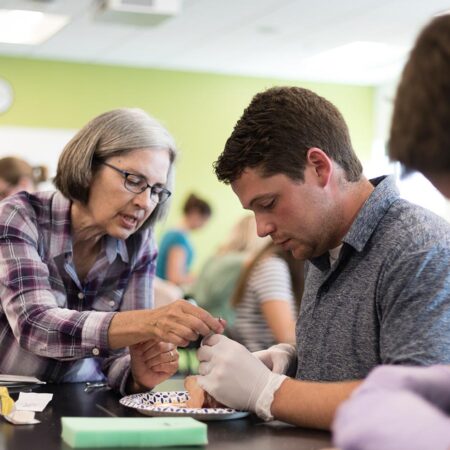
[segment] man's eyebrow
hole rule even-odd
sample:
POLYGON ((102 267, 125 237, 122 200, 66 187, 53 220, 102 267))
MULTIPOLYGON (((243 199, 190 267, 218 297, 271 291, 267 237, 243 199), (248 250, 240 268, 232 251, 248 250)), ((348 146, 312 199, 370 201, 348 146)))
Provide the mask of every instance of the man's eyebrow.
POLYGON ((266 198, 270 197, 274 195, 273 193, 265 193, 255 197, 252 199, 247 207, 244 207, 244 209, 250 209, 254 203, 255 203, 266 198))

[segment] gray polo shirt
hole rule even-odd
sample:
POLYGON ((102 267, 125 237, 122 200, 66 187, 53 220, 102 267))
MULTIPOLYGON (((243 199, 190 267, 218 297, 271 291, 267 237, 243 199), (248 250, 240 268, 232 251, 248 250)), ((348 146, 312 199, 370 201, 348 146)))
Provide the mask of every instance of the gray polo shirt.
POLYGON ((330 269, 329 252, 308 262, 304 294, 296 327, 298 362, 296 378, 305 380, 332 381, 364 378, 374 366, 381 364, 426 365, 437 363, 450 363, 450 225, 432 212, 401 199, 392 177, 382 177, 371 181, 376 187, 361 209, 343 241, 343 246, 337 263, 330 269))

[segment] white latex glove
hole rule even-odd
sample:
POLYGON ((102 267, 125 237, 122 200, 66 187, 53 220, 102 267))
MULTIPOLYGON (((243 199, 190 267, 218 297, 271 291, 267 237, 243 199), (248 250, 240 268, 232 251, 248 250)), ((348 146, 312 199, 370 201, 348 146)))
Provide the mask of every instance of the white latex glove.
POLYGON ((257 358, 253 355, 242 345, 222 335, 215 334, 205 340, 202 347, 198 350, 197 355, 200 361, 199 374, 197 378, 198 384, 218 401, 232 408, 240 410, 251 410, 264 420, 272 420, 271 407, 275 393, 287 376, 273 373, 257 358))
POLYGON ((252 354, 262 361, 272 372, 280 374, 285 374, 293 361, 297 356, 296 352, 296 348, 294 345, 285 343, 274 345, 265 350, 257 351, 252 354))

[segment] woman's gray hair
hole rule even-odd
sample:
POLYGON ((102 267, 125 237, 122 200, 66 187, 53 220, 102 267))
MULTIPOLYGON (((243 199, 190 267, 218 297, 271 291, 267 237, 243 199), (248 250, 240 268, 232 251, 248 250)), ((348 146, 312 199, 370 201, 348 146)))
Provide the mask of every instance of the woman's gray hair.
MULTIPOLYGON (((174 180, 174 172, 173 165, 177 155, 177 151, 173 137, 169 133, 159 122, 140 109, 122 108, 107 112, 96 117, 81 129, 68 143, 64 148, 58 162, 57 172, 54 182, 58 190, 69 199, 79 201, 86 205, 88 201, 90 188, 93 177, 101 164, 110 157, 124 155, 134 150, 150 148, 167 149, 169 153, 170 163, 166 187, 172 191, 174 180)), ((170 204, 170 199, 162 204, 158 204, 141 229, 152 225, 167 214, 170 204)))

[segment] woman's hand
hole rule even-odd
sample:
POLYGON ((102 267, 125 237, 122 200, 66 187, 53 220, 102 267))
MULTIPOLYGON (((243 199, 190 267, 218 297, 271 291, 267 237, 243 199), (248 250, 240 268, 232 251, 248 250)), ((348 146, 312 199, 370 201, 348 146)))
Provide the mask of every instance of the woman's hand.
POLYGON ((145 390, 151 389, 174 374, 175 374, 178 368, 178 353, 174 345, 167 343, 150 340, 129 347, 131 359, 131 368, 132 380, 130 379, 127 391, 133 392, 141 392, 145 390))
POLYGON ((179 300, 166 306, 152 310, 152 332, 155 334, 154 339, 172 343, 178 346, 187 346, 189 342, 197 340, 200 335, 205 336, 213 333, 222 334, 224 330, 224 325, 222 321, 211 316, 207 311, 184 300, 179 300))
POLYGON ((115 349, 133 345, 137 343, 151 340, 155 342, 166 342, 178 346, 187 346, 189 342, 197 340, 200 335, 205 336, 215 333, 220 334, 224 332, 224 322, 215 318, 205 310, 192 304, 185 300, 178 300, 165 306, 150 310, 140 310, 117 312, 112 319, 108 332, 109 347, 115 349))

